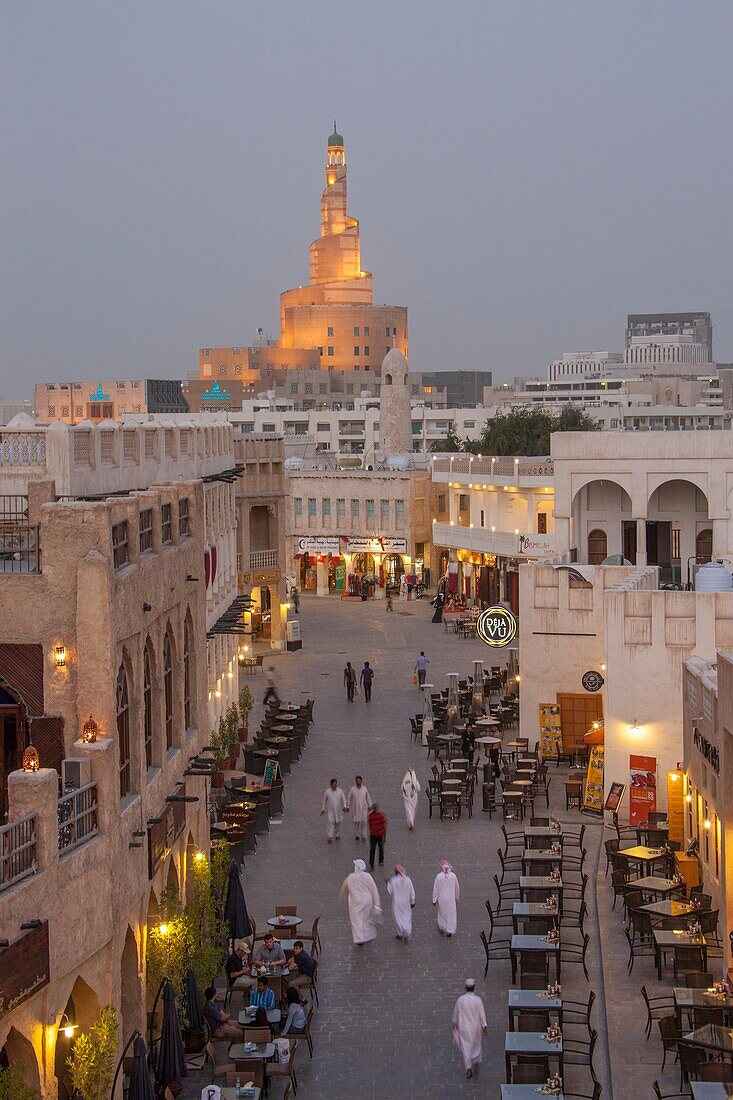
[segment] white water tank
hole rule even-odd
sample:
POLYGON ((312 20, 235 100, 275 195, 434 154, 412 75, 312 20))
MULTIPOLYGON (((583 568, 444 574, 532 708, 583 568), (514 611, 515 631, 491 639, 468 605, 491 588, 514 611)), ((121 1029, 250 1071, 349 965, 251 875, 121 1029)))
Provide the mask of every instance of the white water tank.
POLYGON ((733 578, 720 560, 707 563, 699 567, 695 575, 694 586, 696 591, 716 592, 729 591, 733 588, 733 578))

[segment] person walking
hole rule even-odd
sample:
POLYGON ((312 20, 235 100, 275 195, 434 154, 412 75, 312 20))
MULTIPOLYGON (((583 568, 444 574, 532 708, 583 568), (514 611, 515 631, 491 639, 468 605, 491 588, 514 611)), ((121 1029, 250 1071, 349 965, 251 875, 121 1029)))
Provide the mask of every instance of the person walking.
POLYGON ((386 816, 380 812, 376 803, 374 803, 368 817, 370 848, 369 858, 370 868, 373 869, 375 852, 378 847, 379 851, 379 865, 382 865, 384 861, 384 846, 386 839, 388 822, 386 816))
POLYGON ((426 680, 427 666, 430 662, 426 657, 424 651, 421 651, 419 656, 416 662, 414 671, 417 676, 417 681, 418 687, 422 690, 426 680))
POLYGON ((299 613, 299 594, 297 588, 293 586, 290 593, 294 608, 295 614, 298 615, 299 613))
POLYGON ((487 1025, 484 1005, 482 999, 475 992, 475 979, 468 979, 465 983, 465 992, 456 1000, 452 1020, 453 1041, 463 1060, 467 1078, 471 1079, 482 1061, 482 1040, 487 1031, 487 1025))
POLYGON ((413 768, 409 768, 404 776, 401 789, 407 826, 411 832, 414 828, 416 811, 418 803, 418 796, 421 788, 415 772, 413 768))
POLYGON ((363 860, 357 858, 353 862, 354 870, 345 879, 341 888, 341 896, 347 895, 353 943, 361 946, 377 937, 377 924, 382 918, 382 907, 377 887, 363 860))
POLYGON ((338 785, 337 778, 332 778, 329 785, 324 794, 322 805, 321 815, 327 814, 326 838, 329 844, 335 839, 340 841, 340 829, 343 813, 348 813, 349 809, 342 789, 338 785))
POLYGON ((280 700, 277 692, 274 674, 274 666, 269 666, 266 671, 266 691, 263 700, 263 705, 266 706, 270 698, 274 698, 275 702, 279 704, 280 700))
POLYGON ((386 602, 386 606, 385 608, 386 612, 393 612, 394 610, 392 597, 391 593, 387 595, 386 602))
POLYGON ((363 784, 362 776, 357 775, 347 797, 347 804, 351 817, 356 840, 362 840, 366 839, 368 813, 371 806, 371 800, 368 790, 363 784))
POLYGON ((403 867, 399 864, 395 866, 393 876, 385 881, 388 892, 392 900, 392 914, 397 931, 395 937, 399 940, 409 941, 412 933, 412 911, 415 905, 415 893, 412 881, 407 875, 403 867))
POLYGON ((360 684, 363 686, 365 702, 371 701, 371 694, 374 671, 370 666, 369 662, 366 660, 360 674, 360 684))
POLYGON ((347 697, 347 701, 353 702, 357 680, 356 671, 348 660, 343 675, 344 684, 346 687, 347 697))
POLYGON ((458 880, 450 864, 446 861, 442 861, 440 865, 441 869, 435 877, 432 898, 433 905, 437 907, 437 922, 440 933, 450 937, 457 931, 457 906, 460 896, 460 892, 458 880))

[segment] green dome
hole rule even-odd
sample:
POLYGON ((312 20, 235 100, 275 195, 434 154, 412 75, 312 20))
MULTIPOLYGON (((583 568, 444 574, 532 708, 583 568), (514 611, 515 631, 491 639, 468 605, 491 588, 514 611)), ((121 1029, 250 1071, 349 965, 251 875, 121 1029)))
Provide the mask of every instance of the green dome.
POLYGON ((344 138, 337 132, 336 125, 336 120, 334 120, 334 129, 328 140, 327 147, 333 147, 337 146, 344 147, 344 138))

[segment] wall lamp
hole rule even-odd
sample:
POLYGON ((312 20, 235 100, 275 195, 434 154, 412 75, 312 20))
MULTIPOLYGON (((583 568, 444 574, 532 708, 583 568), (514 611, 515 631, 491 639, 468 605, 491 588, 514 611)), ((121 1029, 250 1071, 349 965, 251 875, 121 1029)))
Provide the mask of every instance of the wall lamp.
POLYGON ((98 725, 90 712, 89 719, 84 724, 82 731, 82 742, 87 743, 95 743, 97 739, 98 725))
POLYGON ((59 1023, 59 1031, 62 1031, 64 1035, 67 1039, 71 1039, 78 1028, 78 1024, 72 1024, 67 1014, 64 1012, 59 1023), (64 1020, 66 1020, 66 1025, 62 1024, 64 1020))
POLYGON ((199 800, 199 796, 187 795, 170 795, 166 797, 166 803, 197 803, 199 800))
POLYGON ((152 606, 146 602, 144 602, 142 606, 143 613, 144 612, 149 612, 152 610, 152 606))
POLYGON ((187 574, 186 579, 189 582, 198 582, 199 578, 192 575, 191 573, 187 574))
POLYGON ((57 645, 54 649, 54 663, 57 668, 63 668, 66 666, 67 658, 66 647, 63 645, 57 645))
POLYGON ((155 825, 163 823, 163 817, 155 817, 153 818, 147 819, 147 823, 150 827, 150 825, 155 825))

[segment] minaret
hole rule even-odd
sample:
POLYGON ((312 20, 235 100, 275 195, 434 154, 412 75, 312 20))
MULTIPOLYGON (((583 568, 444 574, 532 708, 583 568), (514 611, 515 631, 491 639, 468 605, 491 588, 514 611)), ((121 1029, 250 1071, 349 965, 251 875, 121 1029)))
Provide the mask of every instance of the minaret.
POLYGON ((334 130, 328 139, 325 171, 326 185, 321 197, 321 237, 310 245, 310 285, 350 282, 358 285, 361 300, 371 302, 371 274, 360 269, 360 233, 358 220, 349 216, 347 210, 347 172, 344 139, 338 132, 334 120, 334 130))
POLYGON ((412 450, 412 433, 410 389, 407 360, 396 347, 392 347, 384 358, 381 367, 380 432, 380 451, 386 455, 388 460, 391 456, 410 454, 412 450))

